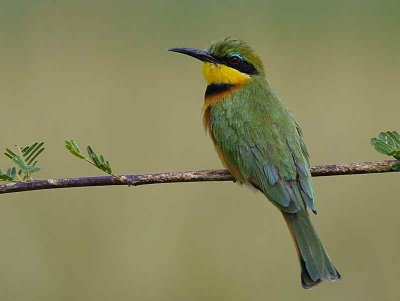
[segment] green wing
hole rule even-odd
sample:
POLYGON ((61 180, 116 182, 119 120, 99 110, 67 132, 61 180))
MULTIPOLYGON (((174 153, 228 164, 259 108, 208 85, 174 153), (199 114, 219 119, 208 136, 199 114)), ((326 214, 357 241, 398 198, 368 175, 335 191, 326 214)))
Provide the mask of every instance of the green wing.
POLYGON ((214 105, 211 109, 210 127, 213 140, 219 146, 227 161, 238 169, 242 176, 260 190, 278 207, 283 211, 290 213, 298 212, 305 205, 315 212, 314 198, 307 150, 301 138, 301 132, 292 115, 276 96, 265 80, 253 80, 254 83, 249 84, 244 88, 234 91, 228 100, 214 105))

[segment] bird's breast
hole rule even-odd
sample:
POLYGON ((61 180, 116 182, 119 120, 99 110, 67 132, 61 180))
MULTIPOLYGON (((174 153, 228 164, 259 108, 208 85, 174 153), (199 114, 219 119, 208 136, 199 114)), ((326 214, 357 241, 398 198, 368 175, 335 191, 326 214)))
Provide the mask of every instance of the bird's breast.
POLYGON ((208 85, 205 93, 205 97, 203 107, 203 124, 207 132, 210 127, 210 114, 211 106, 228 100, 228 96, 235 90, 239 87, 237 85, 225 83, 215 83, 208 85))

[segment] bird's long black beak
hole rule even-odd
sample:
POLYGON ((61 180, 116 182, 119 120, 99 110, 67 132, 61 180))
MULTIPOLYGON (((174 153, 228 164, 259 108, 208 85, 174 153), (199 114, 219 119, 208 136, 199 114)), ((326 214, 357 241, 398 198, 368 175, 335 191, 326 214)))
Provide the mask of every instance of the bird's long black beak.
POLYGON ((218 63, 219 63, 217 59, 212 56, 209 52, 202 50, 191 48, 172 48, 167 50, 170 50, 168 51, 176 52, 188 55, 198 59, 205 62, 218 63))

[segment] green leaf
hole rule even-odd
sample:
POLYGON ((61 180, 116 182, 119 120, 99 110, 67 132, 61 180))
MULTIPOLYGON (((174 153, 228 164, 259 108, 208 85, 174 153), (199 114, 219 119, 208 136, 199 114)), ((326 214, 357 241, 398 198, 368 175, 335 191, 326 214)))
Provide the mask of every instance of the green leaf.
POLYGON ((400 163, 397 163, 393 165, 392 168, 393 170, 400 171, 400 163))
POLYGON ((38 144, 38 142, 36 142, 30 146, 28 146, 21 148, 21 150, 22 154, 26 157, 38 144))
POLYGON ((14 181, 14 178, 11 177, 5 174, 0 174, 0 181, 4 181, 9 182, 14 181))
POLYGON ((374 147, 376 151, 385 155, 387 155, 391 150, 391 148, 387 146, 384 142, 376 138, 372 138, 371 141, 372 146, 374 147))
POLYGON ((16 177, 17 172, 15 167, 11 167, 13 168, 9 168, 7 171, 7 176, 11 177, 11 178, 15 179, 16 177))
POLYGON ((27 150, 25 154, 23 154, 26 159, 26 161, 29 165, 30 164, 45 150, 42 147, 44 143, 45 142, 38 143, 36 142, 27 150))
POLYGON ((396 138, 399 143, 400 143, 400 133, 396 131, 392 131, 392 133, 396 138))
POLYGON ((24 169, 26 168, 26 165, 22 158, 19 156, 17 155, 13 157, 12 160, 16 163, 19 168, 24 169))
POLYGON ((85 160, 99 169, 113 176, 123 182, 125 182, 121 177, 117 176, 112 173, 112 169, 110 163, 105 159, 103 155, 98 155, 93 149, 90 145, 86 148, 88 156, 88 158, 84 156, 83 155, 79 147, 74 140, 69 140, 65 141, 65 146, 73 155, 85 160))
POLYGON ((16 177, 16 168, 14 167, 11 168, 10 167, 4 175, 0 170, 0 181, 15 181, 16 177))
POLYGON ((45 142, 36 142, 31 145, 26 146, 22 147, 17 147, 19 154, 19 156, 7 147, 4 154, 14 162, 18 168, 13 167, 7 171, 7 175, 15 180, 31 180, 31 174, 38 172, 41 168, 36 165, 38 161, 36 160, 38 157, 45 149, 43 146, 45 142))
POLYGON ((381 132, 378 136, 377 138, 373 138, 371 139, 371 143, 376 150, 380 153, 390 156, 392 156, 399 160, 400 160, 400 135, 398 132, 394 131, 389 131, 385 132, 381 132))
POLYGON ((27 165, 26 167, 25 165, 25 169, 29 172, 27 173, 31 173, 30 174, 40 171, 41 168, 40 167, 36 167, 31 165, 27 165))
MULTIPOLYGON (((32 157, 29 157, 25 160, 28 160, 28 164, 30 164, 31 165, 34 160, 46 149, 44 148, 40 148, 40 150, 39 148, 37 152, 36 150, 34 154, 32 151, 32 157)), ((34 166, 37 162, 36 160, 35 163, 33 164, 34 166)))
POLYGON ((109 174, 113 173, 112 172, 110 164, 108 161, 107 162, 103 156, 104 155, 97 155, 94 151, 91 146, 88 146, 87 148, 87 152, 92 161, 95 165, 97 167, 103 171, 109 174))
POLYGON ((87 152, 90 158, 92 159, 93 163, 95 163, 96 166, 99 167, 100 162, 98 157, 96 153, 95 153, 91 147, 92 146, 87 146, 87 152))
POLYGON ((112 173, 111 167, 109 162, 105 160, 105 159, 101 154, 99 157, 100 164, 101 162, 102 170, 110 174, 112 173))
POLYGON ((15 153, 10 150, 11 149, 6 148, 6 150, 4 154, 8 157, 8 158, 13 159, 13 157, 17 156, 15 153))
POLYGON ((395 155, 398 150, 398 148, 395 141, 392 137, 390 132, 380 133, 379 138, 386 144, 387 148, 387 155, 391 156, 395 155))
POLYGON ((71 154, 81 159, 85 159, 85 156, 82 155, 79 147, 77 143, 73 140, 66 140, 65 142, 65 146, 71 154))
POLYGON ((21 148, 21 152, 24 154, 28 151, 30 147, 28 146, 21 148))
POLYGON ((390 137, 390 138, 392 142, 394 147, 396 148, 400 148, 400 136, 397 132, 393 131, 393 132, 388 131, 387 133, 386 131, 387 136, 390 137))
POLYGON ((112 171, 109 161, 105 161, 106 169, 107 167, 107 171, 110 175, 112 172, 112 171))

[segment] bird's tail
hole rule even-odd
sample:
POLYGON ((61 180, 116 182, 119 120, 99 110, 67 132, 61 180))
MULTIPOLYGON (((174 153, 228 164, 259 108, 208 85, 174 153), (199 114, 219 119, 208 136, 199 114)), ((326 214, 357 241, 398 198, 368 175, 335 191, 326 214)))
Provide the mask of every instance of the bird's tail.
POLYGON ((307 210, 303 208, 299 212, 292 214, 283 212, 283 215, 288 226, 295 243, 301 266, 301 276, 302 286, 307 289, 312 287, 324 280, 329 280, 331 281, 340 280, 341 276, 333 264, 322 243, 319 238, 317 233, 312 224, 307 210))

